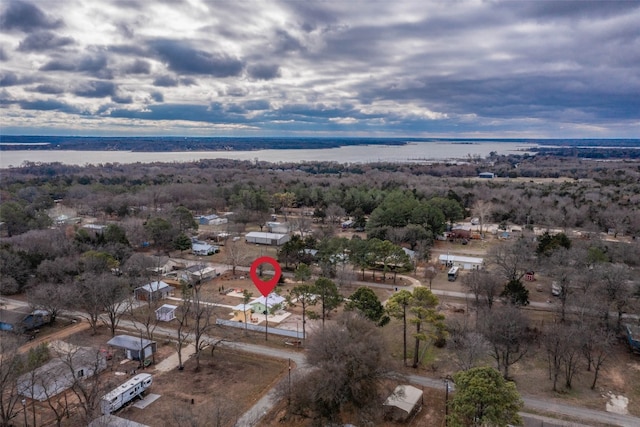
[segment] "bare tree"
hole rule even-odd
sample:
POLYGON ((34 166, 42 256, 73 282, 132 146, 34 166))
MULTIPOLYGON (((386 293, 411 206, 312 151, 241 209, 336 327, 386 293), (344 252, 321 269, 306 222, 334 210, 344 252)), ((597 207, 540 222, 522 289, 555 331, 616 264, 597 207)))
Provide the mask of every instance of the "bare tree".
POLYGON ((18 336, 12 335, 3 335, 0 341, 0 420, 2 427, 8 427, 12 425, 12 420, 18 414, 17 405, 19 400, 19 396, 17 392, 17 384, 18 378, 22 372, 23 359, 18 351, 21 342, 18 336))
POLYGON ((182 288, 182 302, 180 307, 175 311, 177 324, 176 333, 176 346, 178 357, 178 369, 183 370, 184 368, 182 354, 182 350, 187 344, 188 338, 190 333, 189 320, 192 314, 191 311, 192 305, 190 302, 190 291, 185 283, 182 288))
POLYGON ((328 220, 330 224, 334 224, 340 222, 341 218, 345 217, 345 210, 341 207, 336 204, 330 204, 327 208, 325 212, 328 220))
POLYGON ((600 264, 597 273, 600 280, 600 287, 599 292, 605 299, 607 303, 604 317, 608 322, 609 316, 609 310, 614 309, 617 314, 616 330, 620 330, 622 315, 629 304, 631 300, 632 290, 630 283, 628 282, 629 276, 629 271, 627 266, 623 264, 600 264))
POLYGON ((226 242, 225 247, 225 253, 226 261, 232 268, 232 272, 235 277, 237 267, 246 261, 246 255, 244 249, 244 244, 239 241, 231 239, 226 242))
POLYGON ((612 357, 611 349, 615 342, 616 338, 615 333, 608 328, 590 322, 583 325, 580 336, 582 337, 582 351, 587 363, 587 372, 593 368, 593 380, 590 388, 594 391, 600 371, 605 363, 612 357))
POLYGON ((514 241, 493 246, 489 251, 488 256, 488 263, 495 266, 498 272, 503 276, 506 281, 520 281, 527 271, 531 269, 531 265, 533 261, 532 256, 533 251, 528 242, 523 238, 519 238, 514 241))
POLYGON ((28 299, 31 307, 35 309, 46 310, 49 314, 51 323, 55 323, 57 318, 63 310, 68 300, 70 299, 71 293, 68 287, 62 284, 56 284, 48 282, 44 282, 30 289, 28 293, 28 299))
POLYGON ((65 354, 61 355, 62 360, 69 370, 70 376, 73 382, 71 389, 78 401, 79 405, 83 412, 84 419, 87 423, 92 420, 99 410, 99 401, 105 389, 104 384, 101 380, 99 374, 106 366, 105 356, 98 350, 93 350, 71 345, 67 350, 65 354))
POLYGON ((310 372, 292 383, 290 413, 301 415, 331 422, 336 422, 342 409, 349 406, 356 407, 363 424, 367 422, 372 424, 379 421, 379 400, 383 397, 383 381, 390 377, 393 366, 384 345, 384 340, 380 339, 380 329, 372 322, 354 312, 348 312, 340 316, 335 324, 331 324, 310 336, 308 343, 307 361, 310 367, 310 372))
POLYGON ((492 273, 486 270, 472 270, 470 273, 463 277, 462 283, 474 294, 476 306, 479 307, 485 303, 490 311, 495 301, 500 294, 502 287, 499 279, 492 273))
POLYGON ((527 355, 533 343, 533 338, 528 328, 528 321, 520 309, 511 305, 507 305, 498 310, 490 310, 481 321, 480 325, 481 331, 491 344, 492 350, 491 355, 495 359, 498 369, 502 372, 505 379, 509 379, 509 368, 527 355))
POLYGON ((453 320, 448 322, 447 329, 450 335, 449 343, 454 351, 456 363, 462 370, 467 370, 477 366, 483 360, 488 356, 491 347, 484 335, 473 329, 472 325, 469 324, 469 317, 465 317, 462 321, 453 320))
POLYGON ((479 227, 480 225, 479 231, 481 236, 485 235, 484 234, 484 224, 486 223, 486 219, 490 216, 493 209, 492 203, 482 200, 477 200, 472 208, 472 212, 478 217, 479 221, 479 227))

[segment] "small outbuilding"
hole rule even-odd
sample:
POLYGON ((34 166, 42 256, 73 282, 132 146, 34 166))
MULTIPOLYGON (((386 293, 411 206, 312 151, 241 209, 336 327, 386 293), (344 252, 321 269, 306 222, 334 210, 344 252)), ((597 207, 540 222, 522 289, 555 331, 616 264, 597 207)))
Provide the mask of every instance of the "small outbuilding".
POLYGON ((408 420, 421 410, 423 401, 423 391, 410 385, 398 385, 393 392, 386 400, 384 406, 385 418, 400 422, 404 422, 408 420))
POLYGON ((175 312, 178 307, 174 305, 165 304, 155 310, 157 320, 167 322, 175 319, 175 312))
POLYGON ((124 350, 125 358, 133 360, 143 360, 153 355, 157 349, 157 342, 140 337, 136 337, 127 335, 117 335, 107 342, 107 344, 115 348, 124 350))
POLYGON ((167 298, 169 296, 174 292, 174 288, 165 282, 163 281, 155 281, 146 285, 139 287, 134 290, 134 295, 136 300, 143 301, 156 301, 167 298))

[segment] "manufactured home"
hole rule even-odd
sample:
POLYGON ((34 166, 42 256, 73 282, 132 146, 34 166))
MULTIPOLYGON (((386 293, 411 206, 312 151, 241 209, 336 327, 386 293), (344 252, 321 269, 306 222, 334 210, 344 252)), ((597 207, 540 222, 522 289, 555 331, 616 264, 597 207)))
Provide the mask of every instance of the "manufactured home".
POLYGON ((285 234, 272 233, 264 232, 250 232, 245 235, 246 242, 251 243, 267 245, 275 246, 279 246, 289 241, 289 235, 285 234))
POLYGON ((150 374, 143 373, 137 375, 105 395, 101 398, 100 403, 101 410, 104 415, 108 415, 116 411, 132 400, 136 397, 141 395, 144 391, 150 387, 152 383, 152 375, 150 374))

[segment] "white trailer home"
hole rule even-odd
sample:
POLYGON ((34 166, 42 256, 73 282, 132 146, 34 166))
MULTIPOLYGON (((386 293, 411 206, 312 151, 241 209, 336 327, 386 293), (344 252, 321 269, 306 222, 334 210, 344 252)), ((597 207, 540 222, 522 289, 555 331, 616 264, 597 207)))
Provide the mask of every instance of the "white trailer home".
POLYGON ((102 397, 100 401, 101 410, 104 415, 108 415, 118 410, 127 403, 143 393, 147 389, 152 385, 152 374, 143 373, 137 375, 102 397))
POLYGON ((262 232, 250 232, 245 235, 245 239, 247 243, 263 244, 264 245, 279 246, 289 241, 289 235, 285 234, 262 232))

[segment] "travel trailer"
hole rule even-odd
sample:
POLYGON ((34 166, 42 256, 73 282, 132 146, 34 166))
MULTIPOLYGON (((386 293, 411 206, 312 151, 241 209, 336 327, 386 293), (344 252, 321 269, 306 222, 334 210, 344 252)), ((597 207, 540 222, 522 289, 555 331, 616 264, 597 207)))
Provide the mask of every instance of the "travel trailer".
POLYGON ((141 395, 145 390, 149 388, 152 383, 152 375, 150 374, 142 373, 137 375, 102 397, 100 402, 101 410, 104 415, 108 415, 116 411, 132 400, 137 396, 141 395))

